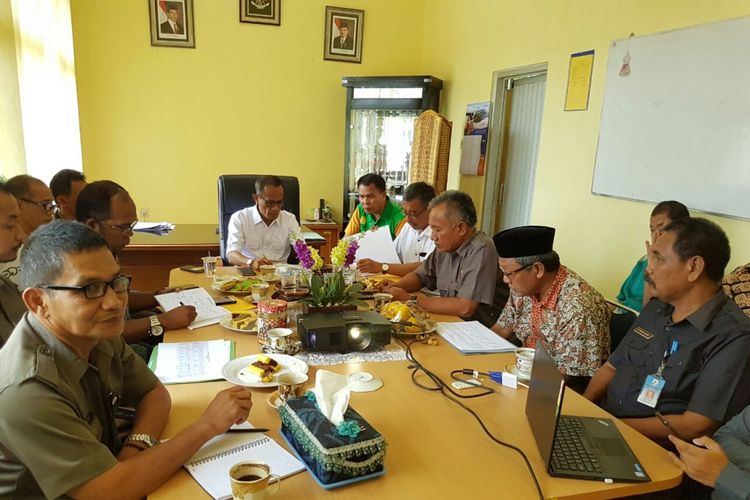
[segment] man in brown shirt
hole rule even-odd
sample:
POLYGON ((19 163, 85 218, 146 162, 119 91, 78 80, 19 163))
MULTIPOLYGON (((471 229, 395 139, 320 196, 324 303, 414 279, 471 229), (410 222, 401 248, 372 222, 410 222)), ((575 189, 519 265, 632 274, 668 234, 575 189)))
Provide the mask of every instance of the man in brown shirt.
MULTIPOLYGON (((5 184, 0 183, 0 262, 10 262, 15 260, 25 235, 19 223, 19 209, 17 201, 11 193, 6 189, 5 184)), ((21 297, 16 285, 3 277, 0 277, 0 348, 7 341, 13 329, 25 311, 21 297)))
POLYGON ((226 431, 233 423, 245 420, 251 407, 251 392, 241 386, 220 391, 200 418, 163 444, 158 439, 166 424, 171 406, 169 393, 121 337, 130 278, 120 273, 120 267, 101 236, 79 222, 55 221, 38 229, 28 240, 22 254, 21 281, 24 287, 23 300, 30 312, 23 317, 0 353, 0 498, 72 497, 77 498, 108 498, 125 489, 128 497, 142 498, 162 485, 209 439, 226 431), (123 445, 115 429, 113 408, 120 404, 131 405, 137 409, 132 432, 123 445))

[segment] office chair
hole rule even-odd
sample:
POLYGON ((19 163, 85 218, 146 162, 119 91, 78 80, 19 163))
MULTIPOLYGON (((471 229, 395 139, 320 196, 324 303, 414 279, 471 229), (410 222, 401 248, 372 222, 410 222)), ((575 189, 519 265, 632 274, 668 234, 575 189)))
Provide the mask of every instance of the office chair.
MULTIPOLYGON (((218 201, 220 253, 225 264, 228 264, 226 257, 226 243, 228 235, 228 225, 232 214, 247 207, 253 206, 254 202, 251 195, 255 192, 255 181, 266 174, 239 174, 237 175, 221 175, 218 179, 218 201)), ((295 215, 298 222, 300 221, 300 192, 298 178, 290 176, 278 176, 282 183, 284 194, 284 205, 283 209, 295 215)))
POLYGON ((626 335, 637 318, 640 313, 614 300, 605 299, 611 311, 610 328, 610 336, 611 342, 610 349, 610 353, 613 352, 626 335))

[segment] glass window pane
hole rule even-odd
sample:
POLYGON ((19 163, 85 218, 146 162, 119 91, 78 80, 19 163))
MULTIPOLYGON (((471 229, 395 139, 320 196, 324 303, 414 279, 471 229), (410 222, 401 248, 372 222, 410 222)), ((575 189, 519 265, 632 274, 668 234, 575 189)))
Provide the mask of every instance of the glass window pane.
POLYGON ((354 88, 353 93, 353 99, 404 99, 408 98, 415 99, 422 99, 423 88, 376 88, 365 87, 361 88, 354 88))

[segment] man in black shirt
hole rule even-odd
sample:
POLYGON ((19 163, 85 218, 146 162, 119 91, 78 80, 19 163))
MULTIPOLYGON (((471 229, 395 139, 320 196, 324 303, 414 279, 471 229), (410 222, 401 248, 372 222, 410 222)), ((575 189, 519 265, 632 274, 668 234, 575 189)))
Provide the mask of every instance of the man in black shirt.
POLYGON ((688 218, 672 221, 651 247, 645 279, 656 295, 643 309, 640 316, 609 360, 595 373, 584 395, 643 434, 666 445, 670 433, 686 440, 710 434, 750 402, 748 358, 750 351, 750 321, 734 303, 726 298, 719 285, 730 253, 727 237, 719 226, 705 219, 688 218))

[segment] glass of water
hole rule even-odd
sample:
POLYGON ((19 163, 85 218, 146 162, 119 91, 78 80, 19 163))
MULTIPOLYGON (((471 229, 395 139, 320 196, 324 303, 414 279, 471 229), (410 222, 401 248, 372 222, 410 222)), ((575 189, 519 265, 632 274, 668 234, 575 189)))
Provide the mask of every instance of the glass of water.
POLYGON ((211 256, 207 256, 202 258, 204 270, 204 273, 207 279, 211 280, 214 278, 215 274, 217 259, 219 258, 211 256))

